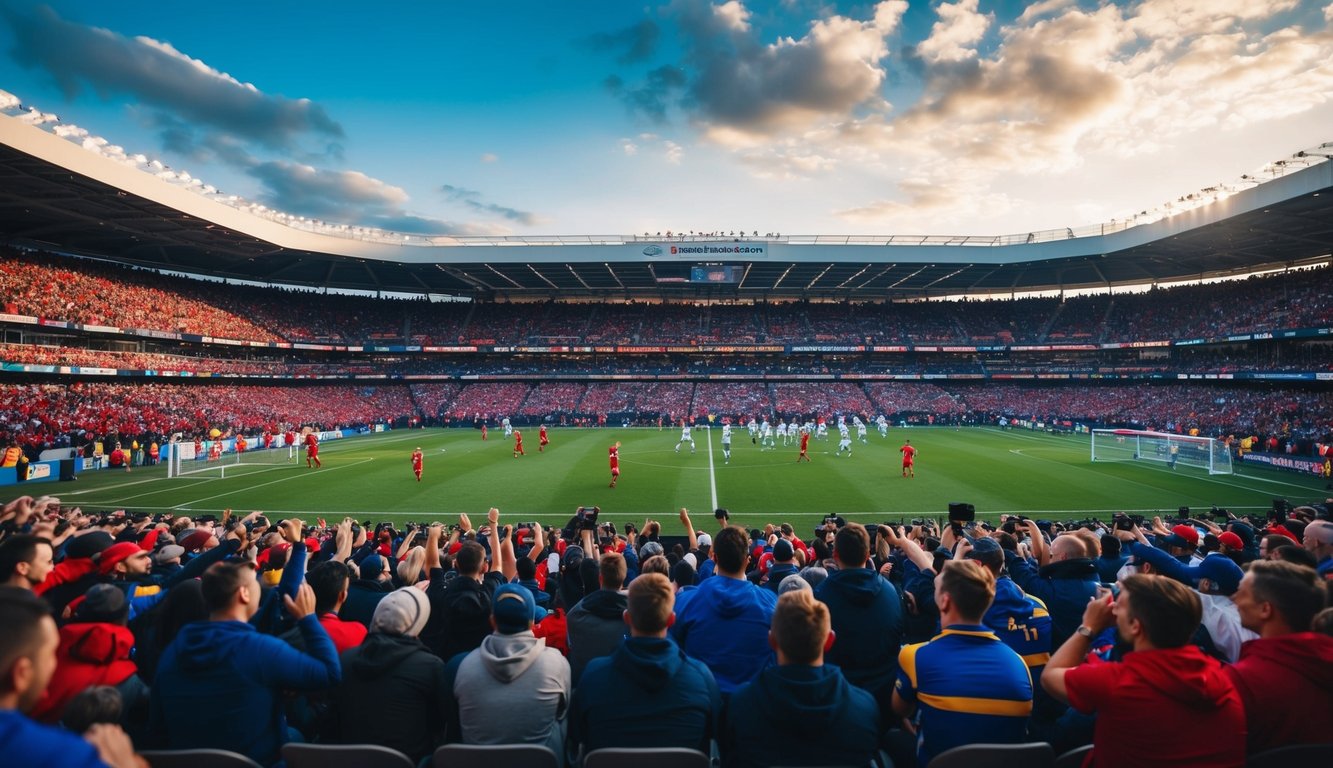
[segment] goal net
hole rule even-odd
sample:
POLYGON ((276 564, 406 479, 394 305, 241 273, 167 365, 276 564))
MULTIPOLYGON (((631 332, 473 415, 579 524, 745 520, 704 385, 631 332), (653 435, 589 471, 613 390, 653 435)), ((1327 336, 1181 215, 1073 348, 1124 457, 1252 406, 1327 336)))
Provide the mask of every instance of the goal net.
POLYGON ((204 441, 198 450, 193 442, 184 441, 168 445, 167 465, 169 478, 205 475, 225 477, 229 474, 242 474, 256 471, 255 466, 272 468, 293 463, 300 457, 297 450, 275 442, 272 448, 255 447, 253 440, 245 451, 237 451, 234 439, 215 441, 204 441))
POLYGON ((1092 462, 1141 461, 1161 463, 1173 469, 1181 466, 1203 468, 1210 474, 1233 474, 1232 457, 1224 444, 1217 439, 1128 429, 1093 429, 1091 435, 1091 458, 1092 462))

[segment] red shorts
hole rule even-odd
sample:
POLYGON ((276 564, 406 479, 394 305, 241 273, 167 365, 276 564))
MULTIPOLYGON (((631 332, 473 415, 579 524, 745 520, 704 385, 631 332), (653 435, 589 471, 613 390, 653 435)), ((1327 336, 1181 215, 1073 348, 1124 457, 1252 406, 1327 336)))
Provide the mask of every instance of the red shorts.
POLYGON ((611 469, 611 473, 613 476, 617 476, 621 473, 618 467, 612 467, 611 469))
POLYGON ((318 446, 307 446, 306 452, 308 457, 315 458, 318 454, 318 446))

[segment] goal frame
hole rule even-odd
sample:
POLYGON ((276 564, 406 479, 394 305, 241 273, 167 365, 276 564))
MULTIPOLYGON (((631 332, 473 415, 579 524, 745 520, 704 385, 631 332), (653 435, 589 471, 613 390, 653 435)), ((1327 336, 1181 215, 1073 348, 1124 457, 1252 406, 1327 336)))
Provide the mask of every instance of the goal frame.
POLYGON ((1122 429, 1091 429, 1090 454, 1091 462, 1140 461, 1150 461, 1175 466, 1170 449, 1172 445, 1177 446, 1177 457, 1185 447, 1192 447, 1201 460, 1179 462, 1183 465, 1206 469, 1209 475, 1234 474, 1233 461, 1227 446, 1219 439, 1208 437, 1175 434, 1146 430, 1122 429), (1104 446, 1108 440, 1117 443, 1116 450, 1099 452, 1099 438, 1104 446), (1199 453, 1199 449, 1206 449, 1206 459, 1199 453), (1157 446, 1165 446, 1165 451, 1158 452, 1157 446), (1118 446, 1123 443, 1124 449, 1118 446))

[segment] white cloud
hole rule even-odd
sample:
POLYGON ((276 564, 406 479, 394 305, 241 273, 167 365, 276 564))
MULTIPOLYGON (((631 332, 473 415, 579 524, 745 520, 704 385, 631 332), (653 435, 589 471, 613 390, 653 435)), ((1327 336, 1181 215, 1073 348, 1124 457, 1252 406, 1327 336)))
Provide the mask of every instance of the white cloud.
POLYGON ((674 165, 680 165, 684 155, 684 150, 682 146, 670 140, 665 140, 663 144, 665 150, 664 157, 667 163, 674 165))
POLYGON ((936 10, 939 19, 932 27, 930 35, 917 46, 917 53, 927 62, 956 62, 977 57, 975 45, 983 38, 992 20, 992 15, 978 13, 978 0, 960 0, 956 3, 941 3, 936 10))
POLYGON ((0 89, 0 110, 7 110, 20 106, 20 101, 16 95, 0 89))
POLYGON ((728 0, 722 4, 713 7, 713 12, 716 18, 727 28, 740 32, 746 32, 750 29, 749 20, 752 13, 738 0, 728 0))
POLYGON ((620 146, 624 155, 629 156, 635 156, 638 152, 638 146, 629 139, 623 138, 620 141, 620 146))

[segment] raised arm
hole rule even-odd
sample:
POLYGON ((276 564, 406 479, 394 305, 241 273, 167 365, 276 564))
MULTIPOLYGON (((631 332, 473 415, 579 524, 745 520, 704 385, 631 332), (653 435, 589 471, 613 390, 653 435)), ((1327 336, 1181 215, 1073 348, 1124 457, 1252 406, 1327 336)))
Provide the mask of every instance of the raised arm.
POLYGON ((498 527, 499 512, 498 508, 491 507, 488 512, 489 534, 489 541, 492 555, 489 571, 494 572, 503 572, 503 555, 501 551, 499 525, 498 527))
POLYGON ((933 571, 934 565, 933 556, 922 549, 919 544, 909 537, 903 535, 901 531, 891 526, 881 526, 881 531, 888 531, 885 535, 889 544, 902 550, 907 558, 923 571, 933 571))
POLYGON ((687 551, 692 551, 698 548, 697 536, 694 528, 691 522, 687 508, 683 507, 679 511, 679 516, 687 535, 689 547, 687 551))
POLYGON ((534 562, 539 562, 541 555, 545 548, 544 535, 543 526, 539 523, 533 529, 533 543, 527 557, 534 562))
POLYGON ((511 581, 517 576, 516 561, 513 545, 513 530, 511 525, 505 525, 500 541, 500 550, 502 557, 501 569, 506 581, 511 581))

